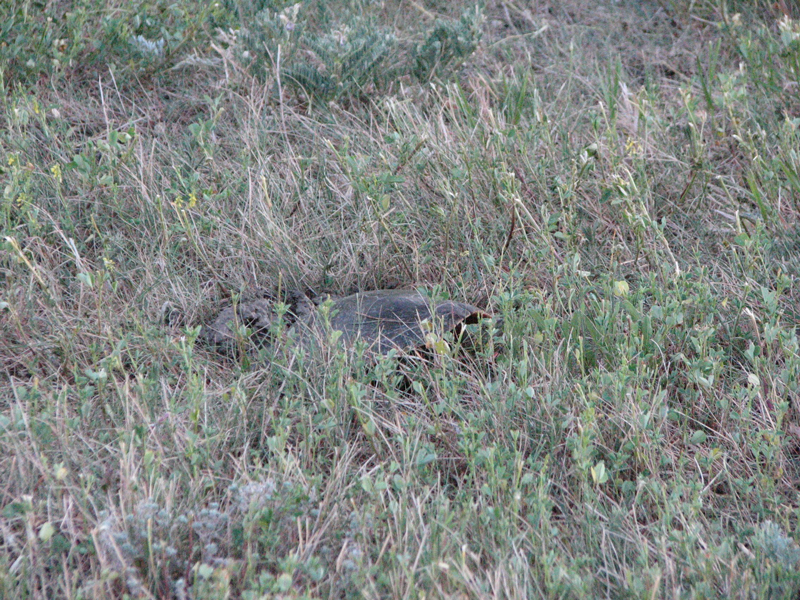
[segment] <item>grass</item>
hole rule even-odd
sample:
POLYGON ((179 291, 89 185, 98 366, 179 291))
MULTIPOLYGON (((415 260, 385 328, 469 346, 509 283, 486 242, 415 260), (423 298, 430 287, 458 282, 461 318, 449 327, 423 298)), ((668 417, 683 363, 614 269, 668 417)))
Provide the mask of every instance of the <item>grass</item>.
POLYGON ((477 50, 456 24, 474 7, 468 3, 275 2, 12 2, 0 5, 0 279, 0 598, 37 598, 424 598, 797 598, 800 593, 800 353, 797 333, 800 320, 800 16, 794 3, 685 1, 519 3, 486 1, 477 50), (421 365, 329 349, 316 355, 283 343, 225 358, 198 342, 199 326, 232 301, 252 296, 259 287, 342 293, 395 286, 425 286, 436 295, 476 304, 504 318, 497 338, 471 356, 446 353, 421 365), (395 47, 368 55, 394 76, 347 80, 321 100, 310 80, 282 80, 282 61, 324 68, 291 27, 303 17, 304 35, 352 36, 376 26, 395 47), (264 8, 260 46, 242 46, 236 35, 264 8))

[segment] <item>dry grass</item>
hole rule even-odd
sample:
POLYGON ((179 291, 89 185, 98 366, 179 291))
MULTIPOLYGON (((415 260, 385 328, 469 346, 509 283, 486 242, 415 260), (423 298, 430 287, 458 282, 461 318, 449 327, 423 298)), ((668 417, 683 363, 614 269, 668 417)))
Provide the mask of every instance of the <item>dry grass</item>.
MULTIPOLYGON (((67 42, 0 43, 0 156, 2 251, 0 255, 0 596, 11 598, 505 597, 796 598, 800 587, 797 527, 800 437, 798 322, 798 215, 800 211, 800 16, 793 5, 710 2, 487 2, 482 45, 451 79, 422 85, 409 77, 324 105, 309 104, 303 93, 251 76, 218 27, 238 24, 226 6, 100 4, 85 0, 51 23, 14 1, 0 12, 14 32, 79 32, 67 42), (472 357, 444 356, 429 362, 305 350, 279 340, 273 347, 225 358, 196 342, 199 326, 235 297, 249 297, 260 287, 338 293, 417 284, 504 316, 501 335, 472 357), (151 64, 127 47, 138 16, 173 36, 164 62, 151 64)), ((386 2, 374 17, 402 37, 466 7, 459 4, 386 2)))

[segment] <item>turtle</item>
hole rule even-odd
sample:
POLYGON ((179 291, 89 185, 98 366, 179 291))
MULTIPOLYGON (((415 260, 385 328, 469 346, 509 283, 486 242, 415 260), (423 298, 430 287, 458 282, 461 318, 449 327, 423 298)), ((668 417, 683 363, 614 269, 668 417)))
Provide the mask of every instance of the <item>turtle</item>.
MULTIPOLYGON (((491 315, 470 304, 453 301, 434 302, 418 290, 393 289, 362 292, 340 298, 330 298, 324 303, 329 310, 327 319, 323 318, 320 311, 302 292, 290 292, 287 303, 289 310, 286 324, 292 334, 303 344, 308 344, 315 340, 328 339, 325 333, 327 328, 341 332, 340 341, 349 348, 358 340, 364 341, 372 351, 385 355, 392 349, 408 350, 425 345, 430 339, 429 334, 435 331, 452 331, 465 324, 478 323, 491 315)), ((205 339, 217 346, 232 345, 237 325, 244 325, 250 328, 254 337, 264 339, 275 323, 277 316, 274 299, 260 299, 224 309, 205 330, 205 339)))
MULTIPOLYGON (((351 346, 358 340, 362 340, 371 348, 381 354, 386 354, 392 349, 406 350, 423 345, 429 339, 427 334, 438 330, 451 331, 463 324, 473 324, 490 316, 473 305, 452 301, 433 302, 417 290, 379 290, 357 293, 331 302, 329 320, 330 330, 342 332, 341 339, 345 346, 351 346)), ((296 323, 295 328, 303 327, 319 334, 323 320, 317 310, 307 318, 296 323)))

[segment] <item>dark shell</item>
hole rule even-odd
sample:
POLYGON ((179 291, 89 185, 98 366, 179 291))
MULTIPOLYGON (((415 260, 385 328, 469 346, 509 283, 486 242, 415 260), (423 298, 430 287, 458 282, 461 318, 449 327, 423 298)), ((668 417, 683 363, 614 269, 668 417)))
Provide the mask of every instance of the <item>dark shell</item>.
MULTIPOLYGON (((415 290, 377 290, 353 295, 333 301, 330 320, 331 330, 342 331, 342 340, 348 346, 360 338, 383 355, 393 348, 405 349, 423 345, 426 333, 420 323, 427 320, 434 331, 450 331, 460 323, 476 323, 488 315, 476 307, 468 304, 453 301, 433 302, 415 290)), ((320 334, 320 319, 318 314, 305 322, 316 334, 320 334)))
MULTIPOLYGON (((332 300, 330 315, 330 329, 342 332, 341 340, 348 347, 360 338, 374 350, 385 355, 392 348, 406 349, 424 345, 426 331, 447 332, 461 323, 476 323, 488 315, 472 305, 453 301, 433 302, 415 290, 376 290, 332 300), (423 332, 422 321, 430 323, 423 332)), ((277 318, 274 308, 275 301, 271 298, 246 302, 223 310, 213 322, 203 328, 203 336, 207 342, 221 349, 232 348, 237 326, 244 325, 249 328, 255 341, 268 341, 270 332, 277 318)), ((313 340, 326 339, 322 319, 310 301, 301 292, 289 292, 287 300, 290 310, 286 324, 301 343, 307 344, 313 340)))

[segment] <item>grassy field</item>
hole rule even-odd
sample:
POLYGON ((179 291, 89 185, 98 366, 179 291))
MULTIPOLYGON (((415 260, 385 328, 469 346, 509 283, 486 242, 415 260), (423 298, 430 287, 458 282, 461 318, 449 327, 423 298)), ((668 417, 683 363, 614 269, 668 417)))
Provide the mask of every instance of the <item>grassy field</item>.
POLYGON ((682 0, 565 2, 402 0, 219 0, 4 0, 0 13, 0 598, 788 598, 800 598, 800 7, 793 1, 682 0), (199 328, 230 302, 254 297, 260 288, 339 294, 388 287, 424 287, 437 297, 473 303, 503 318, 495 336, 472 353, 445 346, 429 363, 373 358, 361 348, 313 353, 284 341, 227 357, 200 343, 199 328))

